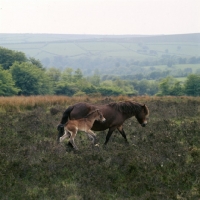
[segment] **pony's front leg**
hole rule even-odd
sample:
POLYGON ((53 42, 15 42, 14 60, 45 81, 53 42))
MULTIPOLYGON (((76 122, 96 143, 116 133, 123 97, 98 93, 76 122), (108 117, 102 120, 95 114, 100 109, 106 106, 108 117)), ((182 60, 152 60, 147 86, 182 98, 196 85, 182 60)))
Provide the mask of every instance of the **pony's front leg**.
POLYGON ((113 132, 116 128, 117 127, 112 127, 111 129, 110 127, 106 137, 106 140, 104 144, 105 146, 107 144, 113 132))
POLYGON ((128 144, 128 141, 125 133, 122 126, 121 126, 117 128, 120 133, 123 137, 128 144))

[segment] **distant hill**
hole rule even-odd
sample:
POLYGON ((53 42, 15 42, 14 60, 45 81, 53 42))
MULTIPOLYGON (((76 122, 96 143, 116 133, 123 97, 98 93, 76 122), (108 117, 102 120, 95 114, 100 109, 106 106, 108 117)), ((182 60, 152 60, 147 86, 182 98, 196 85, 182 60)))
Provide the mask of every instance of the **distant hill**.
POLYGON ((182 42, 180 43, 186 42, 199 43, 200 41, 200 33, 185 34, 167 35, 91 35, 83 34, 85 35, 79 34, 27 34, 29 33, 21 34, 4 34, 0 33, 0 45, 5 44, 25 43, 52 42, 59 42, 80 41, 88 41, 103 40, 116 41, 114 40, 122 41, 143 42, 174 42, 182 42))
POLYGON ((29 57, 33 57, 40 60, 45 67, 49 67, 53 66, 62 69, 66 67, 76 68, 80 68, 85 75, 91 75, 97 68, 102 75, 109 74, 124 75, 129 74, 133 71, 134 67, 143 66, 150 66, 161 65, 160 60, 163 59, 180 58, 185 59, 189 59, 193 57, 200 58, 200 33, 196 33, 192 34, 168 35, 82 35, 48 34, 0 34, 0 46, 10 49, 24 52, 29 57))

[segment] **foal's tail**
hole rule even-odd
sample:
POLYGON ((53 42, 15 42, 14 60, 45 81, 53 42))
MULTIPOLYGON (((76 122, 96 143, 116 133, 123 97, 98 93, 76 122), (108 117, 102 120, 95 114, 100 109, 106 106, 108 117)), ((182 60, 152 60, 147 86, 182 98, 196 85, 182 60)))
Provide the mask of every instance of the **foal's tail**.
POLYGON ((64 134, 64 127, 68 120, 71 112, 73 110, 74 106, 69 106, 64 112, 60 123, 57 127, 58 133, 57 141, 59 142, 59 138, 64 134))

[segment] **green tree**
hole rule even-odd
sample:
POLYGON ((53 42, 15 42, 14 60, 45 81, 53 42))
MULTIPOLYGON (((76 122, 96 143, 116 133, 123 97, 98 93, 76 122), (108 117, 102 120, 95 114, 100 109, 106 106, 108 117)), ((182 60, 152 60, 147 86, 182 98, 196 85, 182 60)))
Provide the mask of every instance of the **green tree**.
POLYGON ((147 90, 146 89, 146 94, 151 95, 155 95, 158 91, 158 82, 156 81, 148 81, 147 90))
POLYGON ((36 95, 49 94, 53 94, 53 88, 50 79, 44 71, 36 66, 30 63, 22 63, 16 62, 11 66, 10 70, 16 85, 21 91, 20 93, 24 95, 36 95))
POLYGON ((126 95, 136 95, 137 93, 136 89, 135 91, 133 84, 132 86, 129 81, 123 80, 119 78, 116 78, 115 81, 114 79, 112 84, 113 86, 118 88, 123 91, 122 93, 126 95))
POLYGON ((184 88, 181 82, 180 81, 176 81, 172 87, 170 93, 170 95, 175 96, 179 96, 184 95, 184 88))
POLYGON ((100 75, 98 69, 96 69, 93 76, 89 77, 89 80, 93 86, 99 86, 100 84, 100 75))
POLYGON ((112 87, 108 87, 102 86, 98 88, 97 87, 97 92, 101 93, 101 95, 106 96, 117 96, 124 93, 123 92, 123 91, 117 88, 112 87))
POLYGON ((82 73, 80 69, 76 70, 74 74, 73 73, 73 69, 71 68, 66 68, 61 74, 60 79, 61 80, 57 82, 55 92, 58 95, 63 95, 72 96, 78 92, 81 92, 81 89, 84 85, 84 83, 79 81, 83 81, 82 76, 83 78, 82 73))
POLYGON ((74 73, 74 81, 76 82, 82 79, 83 77, 82 71, 78 68, 74 73))
POLYGON ((87 86, 83 88, 82 87, 82 91, 86 94, 92 94, 97 93, 97 88, 96 87, 92 85, 89 85, 87 86))
POLYGON ((58 83, 55 90, 55 94, 59 95, 63 95, 72 96, 79 91, 79 89, 75 83, 62 82, 58 82, 58 83))
POLYGON ((61 81, 64 82, 73 82, 73 69, 71 68, 67 68, 62 72, 61 77, 61 81))
POLYGON ((58 84, 61 79, 61 72, 60 70, 53 67, 50 68, 46 70, 46 74, 49 78, 52 86, 53 91, 56 91, 56 88, 58 84))
POLYGON ((138 86, 138 91, 140 95, 142 95, 147 94, 149 81, 145 80, 147 79, 141 79, 143 80, 139 81, 138 86))
POLYGON ((183 87, 179 81, 178 81, 174 78, 170 76, 167 77, 161 80, 160 84, 159 85, 159 93, 158 91, 157 95, 169 95, 178 96, 183 95, 183 87))
POLYGON ((30 57, 29 60, 31 63, 39 68, 44 70, 44 68, 41 62, 39 61, 41 60, 38 60, 32 57, 30 57))
POLYGON ((111 95, 116 96, 122 94, 124 94, 124 92, 120 87, 116 86, 112 80, 105 80, 107 81, 103 81, 100 85, 101 86, 97 88, 97 92, 101 93, 104 96, 113 96, 111 95))
POLYGON ((10 72, 7 70, 3 70, 3 69, 0 64, 0 96, 10 96, 18 94, 18 93, 20 90, 15 87, 15 83, 10 72))
POLYGON ((140 95, 146 95, 144 94, 151 95, 155 95, 158 91, 158 83, 155 81, 148 80, 144 79, 140 80, 142 81, 133 80, 135 81, 129 81, 129 84, 133 85, 135 90, 136 90, 136 94, 138 93, 140 95))
POLYGON ((57 82, 61 80, 61 71, 59 69, 52 67, 50 69, 49 67, 46 71, 46 73, 52 81, 57 82))
POLYGON ((0 48, 0 64, 2 65, 3 69, 9 69, 15 61, 17 61, 21 63, 22 62, 26 62, 27 60, 27 59, 24 53, 16 51, 11 50, 1 47, 0 48))
POLYGON ((186 82, 185 83, 185 91, 186 95, 197 96, 199 96, 200 94, 200 75, 190 74, 187 78, 186 82))

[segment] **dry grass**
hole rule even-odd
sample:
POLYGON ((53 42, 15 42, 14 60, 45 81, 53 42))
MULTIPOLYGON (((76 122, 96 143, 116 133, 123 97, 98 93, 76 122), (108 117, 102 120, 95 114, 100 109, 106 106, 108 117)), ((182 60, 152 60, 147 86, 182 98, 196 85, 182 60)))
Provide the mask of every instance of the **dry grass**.
POLYGON ((62 96, 50 96, 46 95, 48 96, 20 96, 4 97, 0 97, 0 112, 7 112, 16 111, 18 112, 26 110, 31 110, 32 108, 41 107, 49 107, 57 105, 62 105, 64 106, 76 103, 77 102, 88 102, 92 103, 99 102, 106 102, 113 101, 114 99, 118 101, 127 100, 128 98, 129 97, 121 96, 117 97, 113 98, 114 97, 105 98, 99 97, 79 96, 74 97, 62 96))
POLYGON ((101 103, 108 103, 114 101, 120 101, 131 100, 143 103, 151 102, 157 100, 159 100, 167 102, 178 102, 192 100, 200 101, 200 97, 189 97, 185 96, 181 97, 175 97, 167 96, 163 97, 149 96, 127 97, 129 96, 108 97, 103 97, 99 96, 95 97, 87 96, 78 96, 74 97, 62 96, 50 96, 46 95, 48 96, 20 96, 4 97, 0 97, 0 112, 2 113, 15 111, 18 112, 22 112, 26 110, 32 110, 33 108, 40 107, 50 107, 58 105, 65 106, 67 106, 78 102, 101 103))
POLYGON ((40 107, 44 107, 58 105, 68 105, 78 101, 88 101, 88 97, 76 97, 58 96, 27 96, 29 97, 23 96, 15 96, 11 97, 0 97, 0 112, 18 111, 16 112, 18 112, 26 110, 30 110, 33 108, 40 106, 40 107))

